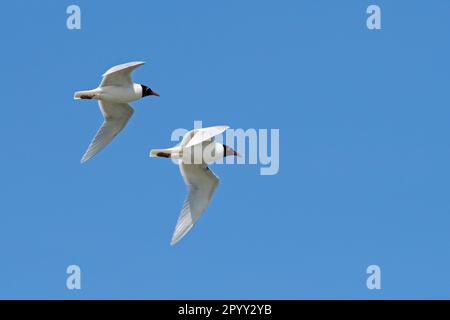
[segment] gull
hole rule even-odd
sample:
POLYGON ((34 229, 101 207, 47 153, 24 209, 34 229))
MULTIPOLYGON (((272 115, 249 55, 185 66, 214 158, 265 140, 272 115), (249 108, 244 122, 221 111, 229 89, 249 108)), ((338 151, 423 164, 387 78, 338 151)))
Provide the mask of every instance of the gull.
POLYGON ((131 77, 131 72, 146 62, 131 62, 115 66, 106 71, 100 84, 96 89, 75 92, 74 97, 75 100, 82 99, 94 99, 98 100, 100 110, 104 118, 103 124, 96 134, 82 158, 81 163, 86 162, 104 148, 125 126, 133 114, 134 110, 127 103, 152 95, 159 96, 159 94, 153 91, 149 87, 140 84, 134 83, 131 77))
POLYGON ((181 142, 178 146, 167 149, 154 149, 150 151, 150 157, 157 157, 177 159, 180 171, 189 190, 188 194, 181 211, 171 241, 171 245, 175 245, 179 241, 190 231, 208 205, 219 182, 219 179, 209 168, 207 164, 228 156, 239 156, 241 155, 230 147, 220 143, 215 142, 214 137, 226 131, 229 127, 227 126, 216 126, 207 128, 195 129, 185 134, 181 142))

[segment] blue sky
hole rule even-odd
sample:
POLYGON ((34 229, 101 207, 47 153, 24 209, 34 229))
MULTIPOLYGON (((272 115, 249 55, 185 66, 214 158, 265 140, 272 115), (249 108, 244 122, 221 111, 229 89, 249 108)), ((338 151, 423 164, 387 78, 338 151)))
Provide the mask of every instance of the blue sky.
POLYGON ((59 298, 63 299, 124 298, 282 298, 293 299, 316 298, 450 298, 450 200, 450 99, 447 88, 450 81, 450 44, 448 40, 450 3, 446 0, 420 1, 205 1, 147 1, 129 0, 122 4, 109 1, 46 1, 10 1, 2 3, 0 27, 2 37, 1 70, 2 105, 0 187, 0 298, 59 298), (222 180, 211 204, 194 229, 175 248, 168 245, 186 190, 177 168, 165 159, 148 159, 149 149, 171 146, 170 135, 175 128, 191 128, 195 120, 202 120, 205 126, 227 124, 234 128, 280 128, 280 172, 273 176, 260 176, 258 166, 211 166, 222 180), (102 73, 113 65, 140 59, 148 63, 134 73, 134 81, 148 85, 162 96, 132 103, 136 111, 126 129, 100 154, 81 167, 79 160, 102 121, 95 101, 73 101, 73 91, 97 87, 102 73), (65 268, 74 263, 82 269, 82 291, 67 291, 65 268), (66 27, 66 7, 72 3, 82 7, 82 30, 69 31, 66 27), (382 267, 382 291, 366 289, 366 267, 374 263, 382 267), (382 31, 369 31, 366 27, 367 5, 378 4, 382 10, 382 31))

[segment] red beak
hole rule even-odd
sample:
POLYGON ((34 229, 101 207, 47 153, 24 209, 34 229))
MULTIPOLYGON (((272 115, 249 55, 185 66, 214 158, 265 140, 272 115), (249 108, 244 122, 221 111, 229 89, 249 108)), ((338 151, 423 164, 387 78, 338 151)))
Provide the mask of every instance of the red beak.
POLYGON ((150 95, 152 95, 160 97, 160 94, 156 93, 158 92, 152 91, 150 95))

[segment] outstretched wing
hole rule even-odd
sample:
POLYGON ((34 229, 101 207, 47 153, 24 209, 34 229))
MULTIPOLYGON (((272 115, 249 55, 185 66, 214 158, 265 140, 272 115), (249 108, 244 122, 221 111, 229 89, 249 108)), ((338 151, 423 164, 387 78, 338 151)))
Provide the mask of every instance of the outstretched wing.
POLYGON ((146 63, 144 62, 131 62, 119 65, 118 65, 111 68, 103 74, 103 79, 99 87, 112 86, 110 85, 119 86, 129 86, 133 84, 133 82, 131 78, 131 74, 133 70, 146 63))
POLYGON ((187 234, 201 215, 208 205, 219 182, 219 178, 204 164, 185 164, 180 161, 179 165, 181 173, 189 189, 189 193, 187 198, 185 201, 176 225, 171 241, 171 245, 175 244, 187 234))
POLYGON ((104 118, 103 124, 90 144, 81 161, 83 163, 90 159, 105 147, 125 126, 132 115, 134 111, 128 104, 114 103, 99 101, 99 106, 104 118))

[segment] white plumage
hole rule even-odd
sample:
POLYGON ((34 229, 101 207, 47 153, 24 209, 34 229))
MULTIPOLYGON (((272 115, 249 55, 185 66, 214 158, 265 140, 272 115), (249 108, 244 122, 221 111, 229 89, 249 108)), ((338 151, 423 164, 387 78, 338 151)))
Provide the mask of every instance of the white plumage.
POLYGON ((110 68, 104 75, 99 87, 93 90, 79 91, 74 94, 74 99, 95 99, 99 101, 99 106, 104 118, 103 124, 93 139, 81 160, 81 163, 86 162, 100 151, 124 128, 134 112, 133 108, 128 105, 128 103, 150 95, 160 96, 148 87, 133 82, 131 76, 132 71, 145 63, 143 62, 131 62, 110 68))
POLYGON ((207 207, 219 182, 219 178, 208 168, 208 164, 229 155, 240 155, 228 146, 215 142, 214 137, 222 133, 230 127, 226 126, 217 126, 207 128, 197 129, 191 131, 185 134, 181 143, 176 147, 165 149, 155 149, 150 152, 150 157, 161 157, 178 159, 180 171, 188 188, 188 196, 184 203, 181 211, 172 237, 171 244, 174 245, 184 237, 192 228, 207 207))

